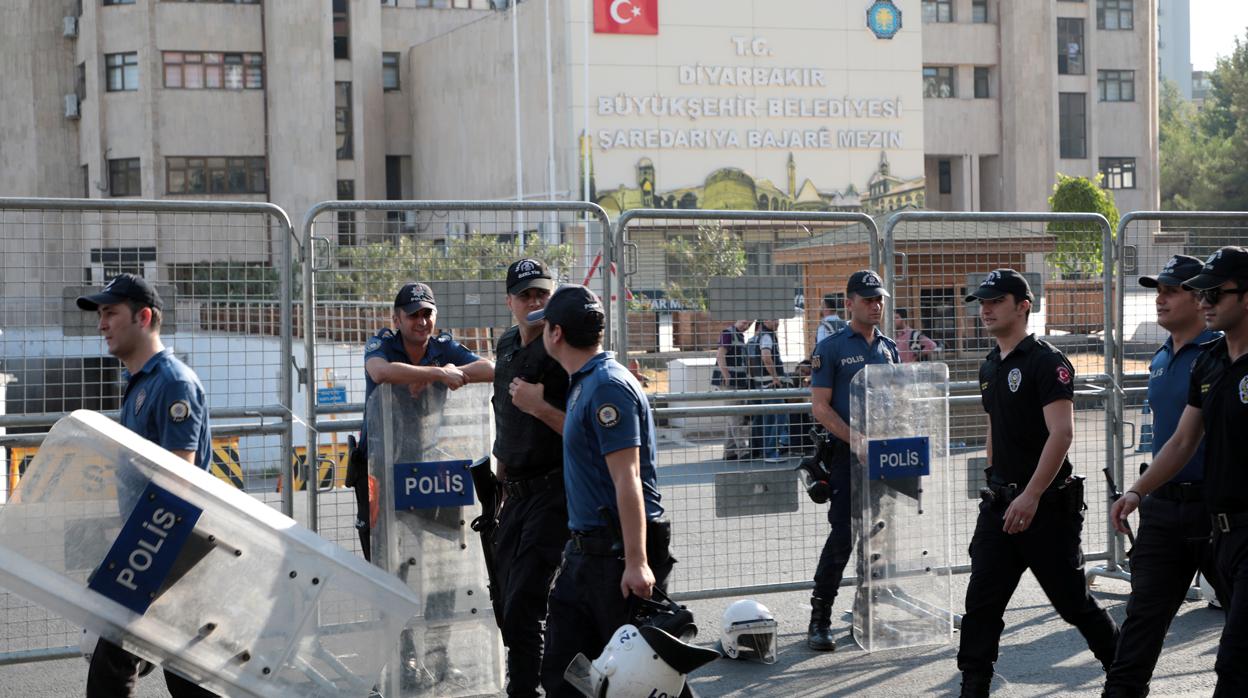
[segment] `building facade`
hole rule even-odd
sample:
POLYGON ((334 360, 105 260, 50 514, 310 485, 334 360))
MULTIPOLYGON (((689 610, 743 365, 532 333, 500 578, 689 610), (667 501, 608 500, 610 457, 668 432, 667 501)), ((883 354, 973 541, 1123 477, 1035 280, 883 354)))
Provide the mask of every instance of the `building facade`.
POLYGON ((1159 78, 1172 81, 1177 85, 1184 99, 1190 100, 1194 98, 1193 74, 1191 60, 1191 49, 1190 0, 1157 0, 1158 4, 1157 10, 1158 58, 1159 78))

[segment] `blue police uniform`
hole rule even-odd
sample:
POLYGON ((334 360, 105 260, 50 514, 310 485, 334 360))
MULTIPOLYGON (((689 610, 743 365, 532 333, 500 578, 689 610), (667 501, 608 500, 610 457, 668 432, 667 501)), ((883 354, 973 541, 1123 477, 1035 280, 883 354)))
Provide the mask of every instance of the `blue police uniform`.
MULTIPOLYGON (((1195 573, 1200 570, 1225 599, 1210 545, 1211 521, 1203 496, 1205 444, 1203 440, 1192 458, 1169 482, 1150 493, 1139 504, 1139 528, 1131 556, 1132 593, 1128 600, 1126 618, 1121 628, 1116 656, 1107 676, 1103 696, 1145 696, 1170 624, 1185 598, 1195 573)), ((1153 456, 1157 455, 1176 430, 1187 401, 1193 365, 1203 345, 1221 337, 1221 333, 1206 330, 1177 350, 1169 337, 1151 360, 1147 399, 1154 416, 1153 456)))
POLYGON ((563 672, 578 652, 596 657, 613 632, 628 619, 628 605, 618 589, 624 569, 623 550, 618 537, 618 516, 615 490, 605 456, 630 447, 639 447, 641 486, 647 520, 647 557, 658 587, 662 588, 675 560, 669 556, 670 530, 660 518, 664 512, 657 486, 656 468, 657 448, 653 419, 647 399, 635 377, 608 352, 600 352, 570 377, 570 389, 564 425, 564 476, 572 541, 568 543, 550 595, 542 682, 549 696, 579 696, 563 679, 563 672))
MULTIPOLYGON (((896 343, 876 330, 870 342, 861 334, 847 326, 818 343, 812 359, 812 387, 832 389, 832 408, 848 425, 851 384, 854 377, 867 364, 890 364, 901 363, 896 343)), ((814 596, 829 604, 835 599, 852 550, 851 521, 852 503, 850 493, 850 446, 829 433, 828 444, 822 456, 831 476, 829 483, 832 489, 828 518, 831 530, 823 548, 816 570, 814 596)))
POLYGON ((170 451, 178 450, 195 452, 195 465, 206 470, 211 462, 211 441, 206 393, 195 372, 174 356, 171 350, 166 349, 152 356, 137 373, 127 376, 127 383, 121 408, 121 424, 130 430, 170 451))

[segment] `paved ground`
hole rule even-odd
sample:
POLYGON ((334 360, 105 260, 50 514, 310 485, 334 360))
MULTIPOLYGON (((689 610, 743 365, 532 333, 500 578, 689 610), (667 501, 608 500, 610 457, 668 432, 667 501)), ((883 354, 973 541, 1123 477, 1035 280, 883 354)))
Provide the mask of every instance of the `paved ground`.
MULTIPOLYGON (((805 626, 808 615, 806 594, 790 593, 756 597, 773 611, 780 623, 779 660, 772 666, 719 660, 694 674, 694 687, 700 696, 919 696, 956 694, 958 683, 954 645, 874 653, 862 652, 844 631, 834 653, 815 653, 805 648, 805 626)), ((1078 633, 1057 617, 1029 575, 1021 586, 1007 615, 994 694, 1004 696, 1043 696, 1098 695, 1103 674, 1078 633)), ((1152 696, 1209 696, 1214 685, 1213 663, 1222 622, 1222 612, 1207 609, 1202 601, 1185 603, 1174 623, 1153 682, 1152 696)), ((71 660, 0 667, 0 696, 31 698, 81 696, 87 669, 85 661, 71 660)), ((719 615, 733 599, 713 599, 690 603, 703 630, 698 640, 711 645, 717 640, 719 615)), ((1128 585, 1113 579, 1099 582, 1096 594, 1119 621, 1122 616, 1128 585)), ((154 675, 142 681, 139 697, 166 696, 162 679, 154 675)), ((960 598, 966 576, 955 577, 955 597, 960 598)), ((846 607, 851 594, 843 593, 838 607, 846 607)))

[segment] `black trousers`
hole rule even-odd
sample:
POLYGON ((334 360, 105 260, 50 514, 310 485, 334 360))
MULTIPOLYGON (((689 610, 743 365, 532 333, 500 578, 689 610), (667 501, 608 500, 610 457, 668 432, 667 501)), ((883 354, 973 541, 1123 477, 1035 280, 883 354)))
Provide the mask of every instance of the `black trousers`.
POLYGON ((1218 679, 1214 694, 1215 698, 1225 697, 1229 698, 1248 695, 1248 527, 1242 526, 1225 533, 1215 529, 1213 536, 1213 544, 1216 566, 1226 593, 1222 598, 1222 589, 1218 590, 1226 618, 1215 662, 1215 669, 1218 679))
POLYGON ((831 526, 829 534, 825 542, 815 571, 813 595, 829 603, 835 599, 853 550, 851 480, 849 462, 830 467, 830 484, 832 491, 829 501, 828 520, 831 526))
POLYGON ((1201 502, 1184 503, 1151 495, 1140 503, 1139 527, 1130 562, 1132 592, 1127 604, 1116 656, 1106 680, 1103 696, 1147 696, 1151 678, 1170 624, 1182 603, 1197 571, 1203 572, 1222 598, 1224 593, 1214 568, 1210 535, 1211 526, 1207 507, 1201 502))
POLYGON ((565 494, 561 485, 524 497, 509 497, 503 505, 494 535, 494 554, 496 581, 501 595, 502 623, 501 632, 507 651, 507 696, 538 696, 547 604, 552 579, 559 566, 561 554, 568 539, 568 519, 565 494))
MULTIPOLYGON (((143 660, 107 640, 101 639, 93 653, 88 675, 86 691, 87 698, 122 698, 133 695, 143 660)), ((216 695, 169 671, 165 671, 166 684, 172 698, 208 698, 216 695)))
MULTIPOLYGON (((564 680, 564 672, 579 652, 592 660, 600 655, 614 631, 629 621, 629 607, 620 590, 620 583, 624 570, 624 560, 616 557, 575 552, 573 542, 568 542, 550 594, 546 628, 546 650, 541 672, 543 688, 549 698, 582 698, 581 694, 564 680)), ((656 532, 661 530, 652 525, 647 531, 647 557, 658 587, 664 589, 675 561, 669 553, 670 540, 661 538, 656 532)))
POLYGON ((972 569, 966 596, 966 609, 962 622, 957 660, 959 670, 969 678, 991 678, 998 655, 1004 613, 1024 571, 1030 569, 1061 618, 1076 627, 1087 641, 1094 655, 1107 668, 1113 660, 1119 632, 1115 623, 1090 595, 1085 582, 1081 545, 1082 513, 1073 513, 1058 504, 1041 503, 1030 527, 1024 532, 1012 535, 1002 532, 1005 506, 982 502, 970 549, 972 569))

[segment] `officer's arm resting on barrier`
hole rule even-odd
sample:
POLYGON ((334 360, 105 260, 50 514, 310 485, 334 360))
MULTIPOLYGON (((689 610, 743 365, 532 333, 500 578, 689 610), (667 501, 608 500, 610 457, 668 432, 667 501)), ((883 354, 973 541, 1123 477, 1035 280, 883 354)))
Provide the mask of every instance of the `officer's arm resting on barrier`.
MULTIPOLYGON (((196 452, 189 450, 170 450, 173 454, 193 465, 195 465, 196 452)), ((208 467, 206 465, 202 467, 208 467)))
POLYGON ((646 551, 646 518, 640 473, 640 451, 638 447, 629 447, 605 455, 609 472, 615 489, 625 556, 625 570, 620 583, 621 592, 626 599, 630 593, 642 598, 650 598, 655 579, 649 566, 646 551))
POLYGON ((1033 521, 1040 498, 1049 487, 1060 469, 1073 441, 1074 429, 1074 418, 1073 401, 1066 399, 1058 399, 1044 406, 1043 413, 1049 434, 1035 471, 1023 490, 1008 507, 1004 517, 1003 530, 1007 533, 1018 533, 1026 530, 1033 521))
POLYGON ((467 383, 480 383, 493 381, 494 375, 494 366, 492 362, 486 359, 482 358, 459 368, 467 378, 467 383))
POLYGON ((1139 505, 1142 498, 1171 479, 1191 459, 1204 436, 1204 430, 1201 409, 1187 405, 1182 413, 1176 431, 1153 460, 1143 475, 1139 478, 1131 489, 1126 491, 1113 505, 1110 512, 1111 521, 1119 532, 1126 533, 1125 520, 1139 505))
POLYGON ((841 417, 836 413, 831 404, 833 396, 832 388, 812 387, 812 414, 820 424, 837 438, 846 443, 850 443, 850 432, 849 427, 841 417))
POLYGON ((531 383, 521 378, 514 378, 509 387, 512 403, 523 412, 538 419, 555 432, 562 435, 565 412, 555 407, 546 401, 544 397, 545 386, 541 383, 531 383))
POLYGON ((424 386, 442 380, 448 373, 447 368, 458 370, 454 367, 422 366, 396 362, 391 362, 379 357, 374 357, 367 360, 365 364, 366 371, 376 384, 392 384, 416 386, 424 386))

